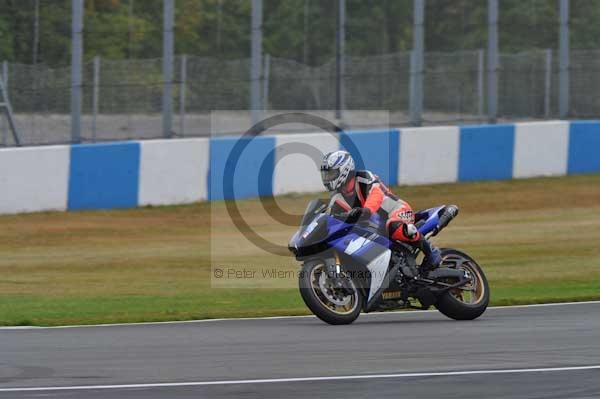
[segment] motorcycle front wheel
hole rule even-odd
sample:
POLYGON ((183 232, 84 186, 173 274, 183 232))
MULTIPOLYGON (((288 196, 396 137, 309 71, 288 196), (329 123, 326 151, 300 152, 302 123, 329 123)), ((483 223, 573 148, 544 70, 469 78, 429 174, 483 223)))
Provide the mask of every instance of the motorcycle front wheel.
POLYGON ((301 296, 307 306, 318 318, 327 323, 335 325, 351 324, 359 315, 362 308, 362 297, 359 293, 352 279, 348 278, 344 281, 344 287, 340 288, 333 279, 328 276, 325 262, 321 260, 305 262, 299 277, 299 288, 301 296))

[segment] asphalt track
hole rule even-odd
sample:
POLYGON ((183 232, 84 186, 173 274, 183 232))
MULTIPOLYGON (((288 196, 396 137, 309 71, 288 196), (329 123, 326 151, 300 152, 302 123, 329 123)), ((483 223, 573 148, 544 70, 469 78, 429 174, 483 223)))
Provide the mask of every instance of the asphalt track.
POLYGON ((600 303, 591 303, 490 309, 478 320, 470 322, 454 322, 435 312, 411 312, 363 315, 351 326, 329 326, 312 317, 236 320, 203 322, 41 329, 0 329, 0 398, 168 398, 304 398, 400 397, 489 398, 600 398, 600 303))

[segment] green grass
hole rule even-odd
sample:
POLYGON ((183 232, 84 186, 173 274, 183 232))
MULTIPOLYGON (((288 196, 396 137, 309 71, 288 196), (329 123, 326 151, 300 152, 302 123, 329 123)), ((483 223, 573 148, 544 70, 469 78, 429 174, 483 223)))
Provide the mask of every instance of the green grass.
MULTIPOLYGON (((308 314, 296 288, 293 273, 299 269, 292 257, 272 255, 251 245, 234 227, 222 202, 171 207, 160 207, 130 210, 65 213, 43 213, 0 217, 0 325, 56 325, 179 320, 243 316, 308 314), (251 279, 213 279, 211 267, 258 270, 258 277, 251 279), (261 271, 274 269, 292 272, 292 277, 272 279, 260 277, 261 271)), ((396 192, 418 208, 445 203, 456 203, 461 206, 461 214, 439 238, 437 245, 461 248, 480 262, 490 280, 493 304, 499 305, 600 299, 600 175, 511 181, 395 188, 396 192)), ((240 202, 241 214, 263 237, 284 246, 296 227, 283 225, 269 218, 258 199, 240 202)), ((291 195, 265 201, 264 207, 271 210, 278 203, 286 212, 301 213, 311 196, 291 195)))

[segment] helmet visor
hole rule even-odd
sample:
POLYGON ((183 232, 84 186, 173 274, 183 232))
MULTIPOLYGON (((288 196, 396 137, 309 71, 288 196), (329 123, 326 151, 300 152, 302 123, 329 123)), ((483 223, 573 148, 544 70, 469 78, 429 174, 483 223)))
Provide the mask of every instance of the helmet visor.
POLYGON ((329 183, 335 180, 339 177, 340 173, 340 169, 328 169, 326 170, 321 170, 321 175, 323 183, 329 183))

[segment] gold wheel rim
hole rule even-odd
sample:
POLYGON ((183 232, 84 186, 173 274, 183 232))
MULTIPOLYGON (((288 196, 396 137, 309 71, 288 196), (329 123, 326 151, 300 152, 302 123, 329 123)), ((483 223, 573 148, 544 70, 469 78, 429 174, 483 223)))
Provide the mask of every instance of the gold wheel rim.
MULTIPOLYGON (((348 299, 346 304, 340 304, 344 302, 333 296, 335 294, 331 292, 323 292, 323 278, 327 279, 324 264, 319 264, 311 270, 310 277, 310 284, 314 294, 322 305, 329 310, 339 315, 348 315, 355 311, 358 305, 357 291, 353 281, 349 278, 350 285, 353 290, 353 294, 340 299, 344 299, 347 297, 348 299)), ((326 286, 325 288, 330 288, 326 286)))
POLYGON ((453 268, 467 272, 472 278, 471 282, 461 287, 450 290, 451 295, 456 299, 463 303, 470 305, 477 305, 482 301, 485 295, 485 284, 479 268, 475 266, 474 262, 459 255, 449 255, 444 258, 442 262, 444 266, 453 268))

